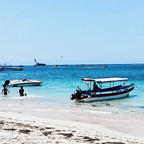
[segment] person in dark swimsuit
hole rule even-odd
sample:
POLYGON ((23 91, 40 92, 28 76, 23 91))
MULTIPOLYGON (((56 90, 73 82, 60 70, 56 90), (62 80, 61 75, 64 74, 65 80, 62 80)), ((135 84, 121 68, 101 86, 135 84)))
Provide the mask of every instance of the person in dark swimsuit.
POLYGON ((5 96, 9 93, 10 93, 8 89, 7 90, 6 85, 3 85, 4 89, 3 87, 1 94, 4 94, 5 96))
POLYGON ((19 90, 19 94, 20 96, 24 96, 24 90, 22 85, 21 88, 19 90))

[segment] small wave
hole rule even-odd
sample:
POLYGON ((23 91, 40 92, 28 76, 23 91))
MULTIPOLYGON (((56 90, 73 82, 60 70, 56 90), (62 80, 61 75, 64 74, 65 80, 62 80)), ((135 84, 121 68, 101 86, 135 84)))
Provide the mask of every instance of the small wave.
MULTIPOLYGON (((23 96, 22 97, 18 95, 16 96, 12 96, 6 98, 15 99, 23 99, 36 98, 41 98, 45 96, 41 96, 30 94, 31 95, 23 96)), ((3 98, 5 97, 4 95, 3 98)))
POLYGON ((45 96, 42 96, 30 94, 30 95, 25 96, 25 97, 30 98, 41 98, 45 96))
POLYGON ((69 109, 69 110, 64 109, 66 110, 62 109, 59 109, 56 111, 61 112, 71 112, 74 111, 69 109))
POLYGON ((111 114, 113 112, 102 111, 90 110, 84 110, 84 112, 92 113, 97 114, 111 114))
POLYGON ((129 106, 132 108, 136 108, 143 109, 144 107, 144 106, 129 106))
POLYGON ((25 96, 21 97, 17 96, 19 97, 9 97, 12 99, 24 99, 29 98, 25 96))

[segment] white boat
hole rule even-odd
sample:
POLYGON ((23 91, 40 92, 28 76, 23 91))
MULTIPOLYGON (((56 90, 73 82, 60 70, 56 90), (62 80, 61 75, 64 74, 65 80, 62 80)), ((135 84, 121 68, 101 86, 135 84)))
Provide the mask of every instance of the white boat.
POLYGON ((98 101, 109 100, 123 98, 128 96, 130 92, 134 89, 134 84, 132 84, 126 85, 126 81, 128 81, 128 78, 105 78, 99 79, 83 78, 82 80, 87 83, 88 89, 89 90, 81 90, 79 87, 73 95, 72 93, 71 100, 75 100, 81 102, 87 102, 98 101), (110 87, 106 88, 102 88, 102 87, 104 83, 110 83, 110 87), (119 85, 113 85, 117 82, 123 82, 123 84, 119 85), (93 90, 91 87, 91 83, 93 83, 93 90))
POLYGON ((43 82, 39 80, 26 79, 22 79, 20 80, 16 80, 8 81, 10 80, 5 81, 5 85, 10 87, 14 87, 27 86, 38 86, 43 82))

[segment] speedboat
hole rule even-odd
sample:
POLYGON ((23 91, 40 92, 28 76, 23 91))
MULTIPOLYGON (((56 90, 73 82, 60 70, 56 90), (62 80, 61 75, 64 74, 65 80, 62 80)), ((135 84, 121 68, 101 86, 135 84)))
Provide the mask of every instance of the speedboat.
POLYGON ((25 79, 15 80, 10 81, 8 80, 5 81, 5 85, 9 87, 14 87, 27 86, 38 86, 43 82, 39 80, 26 79, 25 77, 25 79))
POLYGON ((72 94, 71 99, 71 100, 75 100, 79 102, 90 102, 97 101, 110 100, 122 98, 127 97, 129 94, 134 88, 134 84, 130 84, 126 85, 126 81, 128 81, 128 78, 119 78, 115 77, 117 78, 103 78, 99 79, 83 78, 82 80, 87 83, 88 89, 86 90, 81 90, 78 86, 78 88, 74 94, 72 94), (104 83, 108 83, 106 85, 110 84, 110 86, 108 87, 103 88, 104 83), (120 83, 120 85, 115 85, 116 82, 120 83), (93 83, 93 88, 91 88, 91 84, 93 83), (121 83, 122 81, 122 85, 121 83))

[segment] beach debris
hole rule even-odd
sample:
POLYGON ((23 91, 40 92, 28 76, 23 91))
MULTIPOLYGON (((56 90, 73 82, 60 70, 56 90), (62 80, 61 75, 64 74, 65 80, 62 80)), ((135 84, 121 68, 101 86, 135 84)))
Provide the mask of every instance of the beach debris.
POLYGON ((4 128, 3 130, 14 131, 18 129, 12 128, 4 128))
POLYGON ((45 127, 45 129, 54 129, 54 127, 45 127))
POLYGON ((87 136, 84 136, 83 139, 88 142, 97 141, 101 140, 97 138, 92 138, 87 136))
POLYGON ((71 133, 59 133, 57 134, 65 136, 69 138, 73 136, 73 134, 71 133))
POLYGON ((55 132, 61 132, 61 130, 55 130, 55 132))
POLYGON ((44 128, 40 128, 41 131, 46 130, 44 128))
POLYGON ((16 144, 25 143, 36 143, 40 144, 47 143, 63 143, 74 144, 72 143, 79 144, 81 143, 86 144, 90 144, 94 143, 101 144, 134 144, 138 143, 139 140, 135 139, 129 139, 125 138, 123 139, 119 139, 119 138, 95 133, 89 134, 93 129, 88 129, 88 131, 84 131, 86 130, 82 128, 82 129, 62 127, 56 127, 56 125, 49 125, 49 123, 42 123, 36 124, 35 121, 24 121, 12 119, 9 118, 5 119, 1 118, 0 121, 1 124, 0 133, 2 137, 1 138, 1 143, 11 144, 12 143, 16 144))
POLYGON ((25 134, 29 134, 31 131, 27 129, 20 129, 19 132, 25 134))
POLYGON ((52 131, 46 131, 42 133, 44 134, 43 135, 47 136, 50 135, 51 135, 52 131))
POLYGON ((126 144, 122 142, 103 142, 105 143, 101 143, 104 144, 126 144))
POLYGON ((0 125, 3 125, 4 123, 4 121, 0 121, 0 125))

